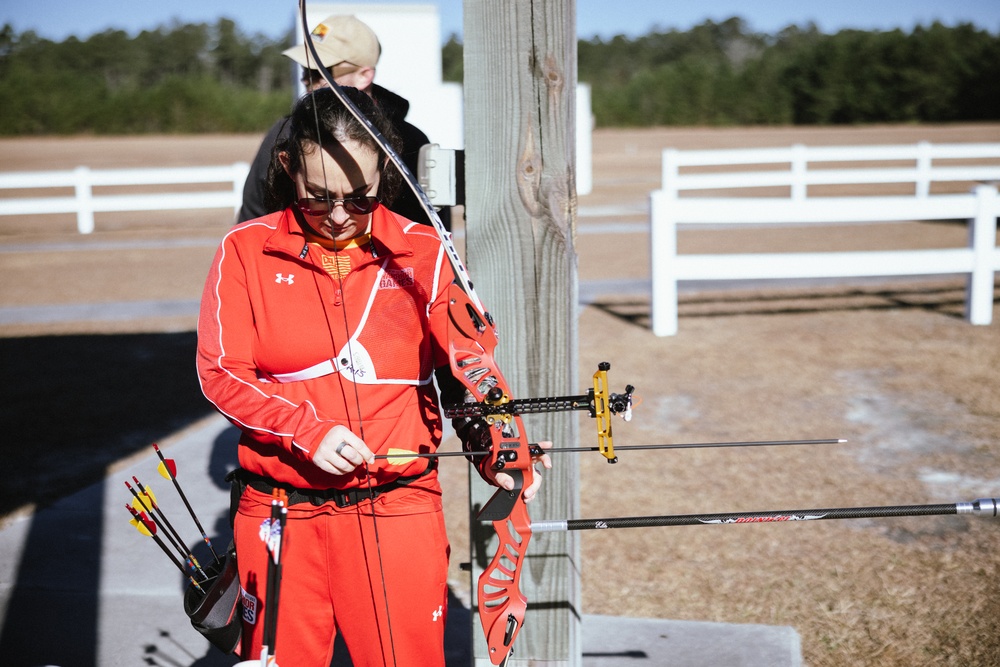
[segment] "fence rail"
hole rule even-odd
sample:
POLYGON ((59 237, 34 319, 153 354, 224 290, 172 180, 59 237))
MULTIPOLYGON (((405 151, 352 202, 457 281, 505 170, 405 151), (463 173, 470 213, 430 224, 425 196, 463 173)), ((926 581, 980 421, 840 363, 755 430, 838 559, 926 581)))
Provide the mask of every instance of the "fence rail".
POLYGON ((986 325, 992 322, 994 273, 1000 270, 1000 255, 995 242, 1000 205, 997 186, 982 181, 1000 181, 1000 144, 918 144, 911 146, 807 147, 764 149, 693 151, 666 150, 663 154, 662 189, 651 193, 652 327, 656 336, 676 335, 678 328, 677 283, 686 280, 730 280, 967 274, 966 317, 973 324, 986 325), (969 242, 966 248, 864 252, 719 254, 677 254, 677 225, 793 223, 811 224, 855 222, 947 220, 969 220, 969 242), (913 183, 912 196, 810 196, 809 185, 884 184, 913 183), (727 196, 723 197, 680 196, 682 192, 705 190, 740 190, 776 186, 789 187, 788 197, 727 196), (912 160, 911 167, 887 166, 837 169, 809 167, 818 163, 848 162, 852 164, 912 160), (930 194, 934 182, 978 182, 969 194, 930 194), (681 168, 712 166, 728 170, 715 173, 684 173, 681 168), (733 165, 776 165, 787 168, 763 170, 732 170, 733 165), (998 164, 934 164, 941 160, 992 160, 998 164))
POLYGON ((94 214, 104 212, 231 208, 237 213, 241 205, 243 186, 250 167, 245 161, 222 166, 147 169, 113 169, 101 170, 79 167, 73 170, 42 172, 14 172, 0 173, 0 190, 36 190, 46 188, 73 188, 73 195, 44 197, 0 198, 0 215, 22 215, 64 213, 76 213, 78 233, 89 234, 95 230, 94 214), (218 184, 220 189, 182 192, 120 194, 102 194, 94 192, 94 188, 119 186, 170 185, 192 185, 197 184, 218 184))

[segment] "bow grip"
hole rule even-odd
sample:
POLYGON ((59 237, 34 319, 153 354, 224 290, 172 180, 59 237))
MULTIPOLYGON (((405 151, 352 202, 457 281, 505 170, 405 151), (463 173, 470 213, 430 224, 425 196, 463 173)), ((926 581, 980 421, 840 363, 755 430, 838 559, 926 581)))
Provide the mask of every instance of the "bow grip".
MULTIPOLYGON (((475 402, 500 405, 510 401, 510 390, 494 359, 494 354, 498 341, 490 316, 476 308, 469 296, 456 282, 449 286, 449 361, 452 374, 468 391, 475 402)), ((531 485, 532 460, 531 453, 520 416, 510 414, 497 414, 486 418, 490 425, 491 449, 487 468, 495 473, 501 471, 510 474, 514 471, 524 471, 523 485, 531 485)))

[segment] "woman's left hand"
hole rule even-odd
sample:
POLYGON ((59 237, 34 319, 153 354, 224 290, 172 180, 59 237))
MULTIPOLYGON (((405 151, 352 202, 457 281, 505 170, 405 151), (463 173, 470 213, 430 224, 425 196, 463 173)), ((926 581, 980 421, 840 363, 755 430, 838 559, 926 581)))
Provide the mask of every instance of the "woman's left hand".
MULTIPOLYGON (((535 468, 532 478, 532 483, 522 491, 522 495, 525 502, 531 502, 537 494, 542 482, 542 477, 537 468, 535 468)), ((509 491, 513 489, 514 485, 514 479, 508 474, 498 471, 495 475, 495 481, 501 487, 509 491)), ((541 463, 545 469, 552 469, 552 464, 549 455, 544 453, 532 457, 532 464, 541 463)), ((541 449, 550 449, 554 444, 550 441, 540 441, 538 444, 541 449)))

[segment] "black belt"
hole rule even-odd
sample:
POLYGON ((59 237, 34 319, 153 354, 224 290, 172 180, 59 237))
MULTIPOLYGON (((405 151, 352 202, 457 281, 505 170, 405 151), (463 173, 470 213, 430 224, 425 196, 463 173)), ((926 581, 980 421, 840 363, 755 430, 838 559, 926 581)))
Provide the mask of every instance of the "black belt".
POLYGON ((315 506, 320 506, 332 500, 340 508, 350 507, 364 500, 374 500, 385 493, 403 487, 428 474, 436 468, 437 459, 431 459, 427 468, 418 475, 401 477, 381 485, 348 489, 302 489, 238 467, 226 476, 227 481, 237 480, 244 486, 249 486, 264 493, 270 494, 276 487, 286 491, 289 506, 308 502, 315 506))

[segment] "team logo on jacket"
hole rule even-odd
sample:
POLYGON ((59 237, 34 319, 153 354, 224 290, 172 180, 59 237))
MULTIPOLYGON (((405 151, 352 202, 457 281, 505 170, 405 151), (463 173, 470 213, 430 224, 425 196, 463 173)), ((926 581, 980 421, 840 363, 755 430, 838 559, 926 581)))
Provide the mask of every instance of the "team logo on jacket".
POLYGON ((331 277, 338 278, 342 278, 348 275, 351 270, 351 261, 349 257, 345 255, 339 255, 335 257, 324 255, 322 257, 322 264, 324 269, 331 277))
POLYGON ((284 283, 290 285, 294 284, 294 274, 290 274, 286 277, 281 273, 275 273, 276 277, 275 282, 281 284, 279 283, 284 283))
POLYGON ((396 289, 413 287, 415 283, 413 269, 410 267, 400 269, 386 269, 382 277, 379 285, 379 289, 396 289))

